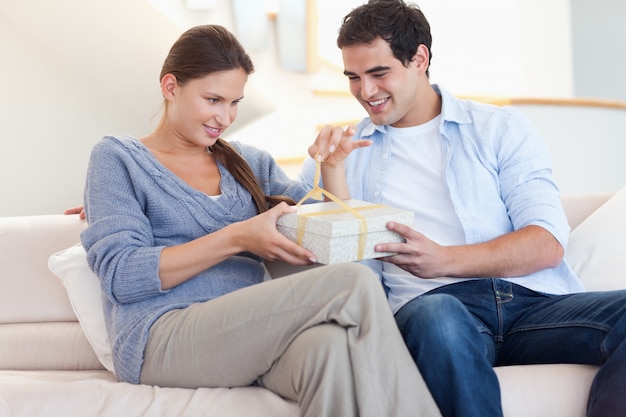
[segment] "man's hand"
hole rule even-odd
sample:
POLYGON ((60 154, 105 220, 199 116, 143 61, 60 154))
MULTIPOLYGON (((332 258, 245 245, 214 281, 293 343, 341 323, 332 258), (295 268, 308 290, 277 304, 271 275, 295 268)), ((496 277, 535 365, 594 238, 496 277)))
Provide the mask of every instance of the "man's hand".
POLYGON ((400 223, 391 222, 387 224, 388 229, 397 233, 405 239, 406 243, 393 243, 377 244, 374 251, 383 252, 395 252, 398 254, 379 258, 381 260, 392 263, 414 275, 421 278, 435 278, 447 275, 443 268, 447 263, 446 261, 447 247, 442 246, 429 239, 424 235, 400 223))
POLYGON ((553 268, 559 265, 564 255, 564 249, 551 233, 539 226, 530 225, 482 243, 448 246, 440 245, 407 226, 390 221, 387 226, 389 230, 395 231, 405 239, 406 243, 390 243, 376 245, 375 250, 380 251, 396 252, 398 254, 379 258, 392 263, 416 276, 423 278, 452 277, 463 278, 506 277, 525 276, 546 268, 553 268))
POLYGON ((81 206, 78 206, 67 209, 64 212, 65 215, 70 215, 79 214, 80 219, 85 220, 85 215, 84 208, 81 204, 81 206))

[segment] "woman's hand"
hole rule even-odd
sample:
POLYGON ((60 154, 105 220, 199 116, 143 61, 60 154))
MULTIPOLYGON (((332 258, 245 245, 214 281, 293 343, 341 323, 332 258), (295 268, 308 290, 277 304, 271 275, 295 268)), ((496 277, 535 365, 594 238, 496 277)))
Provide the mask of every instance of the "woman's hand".
POLYGON ((242 240, 242 246, 248 251, 260 256, 269 261, 281 260, 293 265, 308 265, 316 262, 315 255, 287 238, 277 230, 276 225, 278 218, 283 214, 295 212, 296 208, 283 202, 263 213, 245 221, 239 224, 245 225, 245 235, 242 240))
POLYGON ((336 197, 343 200, 350 199, 350 193, 345 176, 344 161, 353 150, 362 147, 371 146, 372 140, 353 140, 352 138, 355 132, 355 127, 351 125, 345 128, 327 125, 321 129, 313 144, 308 149, 309 155, 317 161, 322 162, 321 167, 321 172, 324 189, 336 197))
POLYGON ((326 125, 321 129, 314 142, 308 149, 309 155, 314 159, 323 162, 329 166, 334 167, 342 163, 349 154, 355 149, 372 145, 372 141, 363 139, 353 140, 355 129, 352 124, 345 129, 339 126, 326 125))
POLYGON ((243 252, 250 252, 268 260, 281 260, 294 265, 309 265, 316 262, 314 254, 291 241, 279 232, 276 227, 277 220, 282 214, 295 211, 295 207, 291 207, 283 202, 271 209, 247 220, 233 223, 217 231, 183 244, 164 248, 160 256, 159 272, 163 289, 169 289, 236 254, 243 252))

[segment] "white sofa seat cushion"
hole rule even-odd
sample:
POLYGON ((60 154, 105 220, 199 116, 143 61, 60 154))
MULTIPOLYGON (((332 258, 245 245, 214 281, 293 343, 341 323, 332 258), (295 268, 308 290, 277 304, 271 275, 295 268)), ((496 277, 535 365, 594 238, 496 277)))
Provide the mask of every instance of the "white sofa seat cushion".
MULTIPOLYGON (((268 390, 257 387, 183 389, 179 388, 165 388, 116 382, 114 376, 106 371, 0 371, 0 416, 5 408, 11 417, 38 417, 79 415, 83 417, 129 417, 140 416, 163 417, 195 417, 208 416, 231 417, 249 416, 262 417, 299 417, 299 411, 295 403, 281 398, 268 390)), ((588 390, 598 368, 582 365, 527 365, 495 368, 502 387, 504 416, 509 417, 553 417, 557 416, 584 417, 588 390)))
POLYGON ((502 394, 503 413, 505 417, 586 417, 585 413, 589 391, 593 380, 598 370, 597 366, 568 364, 542 364, 540 365, 528 365, 502 366, 494 368, 499 380, 502 394))
POLYGON ((299 417, 299 410, 295 403, 285 400, 268 390, 258 387, 185 389, 181 388, 164 388, 147 385, 135 385, 116 381, 114 376, 106 371, 0 371, 0 416, 5 408, 11 417, 40 417, 63 416, 98 417, 196 417, 209 416, 232 417, 250 416, 265 417, 299 417))
POLYGON ((55 253, 48 260, 49 269, 59 278, 65 287, 73 310, 90 344, 99 360, 106 369, 114 374, 111 346, 106 329, 101 296, 100 281, 89 267, 86 258, 86 252, 80 243, 55 253))
POLYGON ((581 279, 586 288, 591 291, 612 290, 626 288, 626 187, 624 187, 571 231, 566 258, 573 269, 581 279))

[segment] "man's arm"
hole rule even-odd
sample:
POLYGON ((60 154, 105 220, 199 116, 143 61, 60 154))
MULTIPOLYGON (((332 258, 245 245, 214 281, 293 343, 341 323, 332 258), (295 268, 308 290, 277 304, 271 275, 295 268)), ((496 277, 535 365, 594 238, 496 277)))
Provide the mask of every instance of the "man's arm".
POLYGON ((381 258, 396 265, 421 278, 454 277, 464 278, 473 277, 511 277, 527 275, 544 269, 558 266, 563 259, 564 249, 551 233, 539 226, 531 225, 482 243, 454 246, 441 246, 409 227, 398 223, 390 223, 387 227, 405 237, 406 243, 378 244, 374 250, 396 252, 397 255, 381 258))

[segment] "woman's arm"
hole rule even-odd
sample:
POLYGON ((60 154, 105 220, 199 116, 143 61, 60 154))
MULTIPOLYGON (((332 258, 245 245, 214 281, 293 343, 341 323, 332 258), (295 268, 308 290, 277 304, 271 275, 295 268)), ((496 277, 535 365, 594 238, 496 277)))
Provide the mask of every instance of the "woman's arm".
POLYGON ((317 262, 313 254, 290 240, 276 230, 276 220, 283 214, 295 210, 284 202, 267 211, 248 220, 231 224, 215 232, 181 245, 164 248, 161 255, 159 274, 163 289, 169 289, 179 284, 235 254, 242 252, 250 252, 268 260, 282 260, 294 265, 305 265, 317 262))

